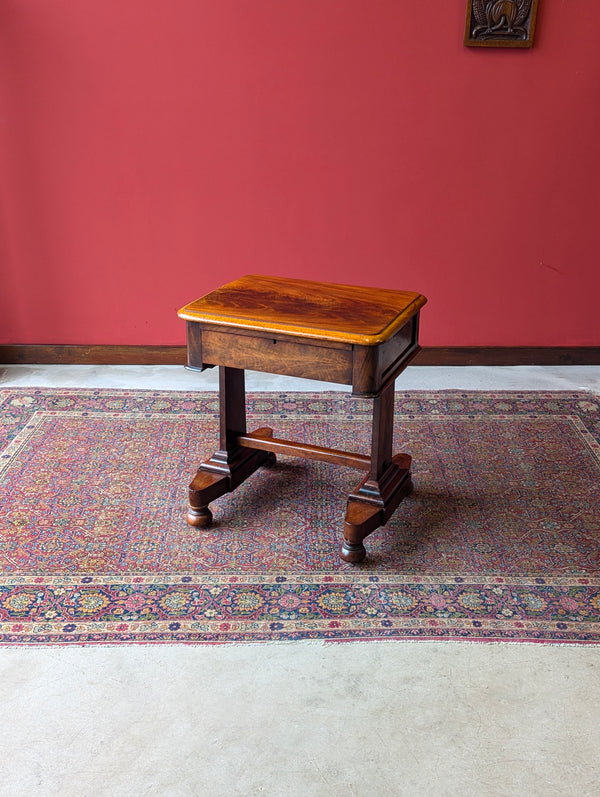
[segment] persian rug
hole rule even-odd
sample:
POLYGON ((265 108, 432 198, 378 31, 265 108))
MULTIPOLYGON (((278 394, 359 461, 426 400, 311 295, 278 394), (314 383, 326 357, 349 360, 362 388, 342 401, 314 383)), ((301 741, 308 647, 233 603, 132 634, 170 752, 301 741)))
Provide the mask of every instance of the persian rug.
MULTIPOLYGON (((311 639, 328 640, 457 640, 583 643, 600 642, 600 398, 588 393, 492 392, 398 392, 393 450, 412 454, 415 489, 386 524, 366 539, 367 561, 348 566, 338 558, 347 495, 361 479, 359 471, 281 456, 273 468, 262 468, 234 492, 213 502, 214 526, 198 530, 186 524, 187 487, 199 463, 217 448, 218 396, 208 393, 20 388, 0 391, 0 636, 1 644, 204 643, 311 639)), ((277 436, 368 454, 372 403, 333 392, 316 394, 248 394, 249 428, 272 425, 277 436)))

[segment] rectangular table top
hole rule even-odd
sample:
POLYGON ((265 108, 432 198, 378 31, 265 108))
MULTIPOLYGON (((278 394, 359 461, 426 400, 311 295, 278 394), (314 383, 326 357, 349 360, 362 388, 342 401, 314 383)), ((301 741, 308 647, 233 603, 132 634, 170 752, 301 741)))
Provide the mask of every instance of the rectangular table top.
POLYGON ((277 332, 296 337, 326 340, 372 346, 384 342, 417 313, 427 300, 419 293, 256 275, 248 275, 227 284, 188 304, 179 311, 178 316, 186 320, 262 332, 277 332))

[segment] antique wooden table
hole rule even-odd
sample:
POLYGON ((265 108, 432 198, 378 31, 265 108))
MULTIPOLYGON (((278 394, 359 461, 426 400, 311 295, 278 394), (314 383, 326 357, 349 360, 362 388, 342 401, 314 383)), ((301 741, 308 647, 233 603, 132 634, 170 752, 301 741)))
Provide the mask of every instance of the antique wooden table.
POLYGON ((187 321, 188 368, 200 370, 218 365, 220 393, 220 449, 201 465, 189 488, 188 523, 205 528, 213 522, 209 503, 234 489, 263 464, 274 464, 276 453, 315 459, 367 471, 364 478, 348 498, 340 557, 347 562, 359 562, 367 555, 363 541, 368 534, 386 523, 403 498, 412 490, 409 455, 392 453, 394 401, 394 380, 418 351, 418 313, 427 300, 418 293, 252 275, 234 281, 181 308, 178 315, 187 321), (274 438, 271 427, 247 432, 244 369, 301 377, 352 386, 353 395, 374 399, 370 456, 274 438))

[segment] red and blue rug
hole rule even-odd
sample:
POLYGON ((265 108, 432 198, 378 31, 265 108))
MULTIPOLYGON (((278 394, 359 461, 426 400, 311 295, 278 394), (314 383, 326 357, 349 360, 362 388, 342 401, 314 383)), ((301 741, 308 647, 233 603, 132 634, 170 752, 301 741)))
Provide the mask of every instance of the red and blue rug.
MULTIPOLYGON (((2 644, 203 643, 296 640, 448 639, 582 643, 600 642, 600 399, 590 393, 430 392, 397 393, 395 450, 412 454, 415 492, 402 503, 390 522, 367 538, 368 559, 359 566, 346 565, 337 557, 347 495, 361 479, 360 472, 281 456, 273 469, 261 469, 236 491, 212 504, 215 522, 210 529, 193 529, 185 521, 187 486, 200 462, 217 448, 218 400, 214 393, 84 390, 21 388, 0 391, 0 638, 2 644)), ((272 425, 277 436, 368 453, 371 403, 334 392, 317 394, 250 394, 247 401, 249 428, 272 425)))

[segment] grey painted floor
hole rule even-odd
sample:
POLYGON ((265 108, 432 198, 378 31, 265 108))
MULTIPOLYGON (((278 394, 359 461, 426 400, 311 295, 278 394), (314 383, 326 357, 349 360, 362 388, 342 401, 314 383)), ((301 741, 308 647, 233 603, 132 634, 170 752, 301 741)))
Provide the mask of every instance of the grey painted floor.
MULTIPOLYGON (((408 367, 397 381, 397 390, 457 389, 470 390, 585 390, 600 393, 600 367, 576 366, 541 367, 533 366, 504 367, 408 367)), ((102 366, 86 365, 64 366, 0 366, 0 386, 27 385, 67 387, 97 387, 188 390, 218 390, 218 369, 210 369, 201 373, 188 371, 181 366, 102 366)), ((253 372, 247 372, 246 385, 248 390, 312 391, 325 390, 349 390, 346 386, 253 372)))
MULTIPOLYGON (((130 796, 147 795, 267 795, 275 797, 403 795, 412 796, 600 795, 600 647, 449 643, 350 643, 330 645, 303 643, 202 647, 164 646, 67 649, 0 649, 0 795, 130 796)), ((398 389, 583 389, 600 393, 600 368, 413 368, 409 368, 398 382, 398 389)), ((0 386, 35 385, 214 390, 214 374, 195 375, 174 367, 0 366, 0 386)), ((313 390, 332 386, 249 374, 249 389, 313 390)))

